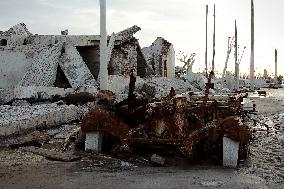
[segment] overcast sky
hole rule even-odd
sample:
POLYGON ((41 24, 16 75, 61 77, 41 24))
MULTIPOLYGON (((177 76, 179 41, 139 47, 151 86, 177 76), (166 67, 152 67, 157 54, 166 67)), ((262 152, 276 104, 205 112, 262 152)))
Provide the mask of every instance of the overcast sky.
MULTIPOLYGON (((196 53, 196 61, 194 65, 194 71, 204 70, 205 33, 205 5, 209 4, 208 55, 208 61, 212 61, 213 9, 214 2, 216 5, 216 57, 215 61, 218 70, 222 70, 225 62, 228 36, 234 36, 234 20, 237 20, 240 49, 242 51, 243 46, 247 46, 244 56, 240 66, 242 74, 249 71, 250 49, 250 0, 107 0, 107 28, 109 33, 114 32, 118 32, 133 25, 138 25, 143 29, 135 35, 139 40, 142 47, 148 46, 158 37, 163 37, 174 44, 177 56, 179 50, 189 53, 196 53)), ((60 34, 60 30, 69 29, 69 34, 99 34, 99 0, 0 0, 1 13, 0 22, 0 30, 7 30, 12 26, 20 22, 24 22, 32 34, 60 34)), ((274 49, 278 49, 278 58, 279 66, 278 73, 284 74, 284 10, 284 0, 255 0, 255 64, 256 72, 263 73, 263 69, 267 68, 270 74, 274 75, 274 49)), ((229 70, 233 70, 234 65, 233 54, 231 54, 229 65, 229 70)), ((177 60, 175 64, 179 64, 177 60)))

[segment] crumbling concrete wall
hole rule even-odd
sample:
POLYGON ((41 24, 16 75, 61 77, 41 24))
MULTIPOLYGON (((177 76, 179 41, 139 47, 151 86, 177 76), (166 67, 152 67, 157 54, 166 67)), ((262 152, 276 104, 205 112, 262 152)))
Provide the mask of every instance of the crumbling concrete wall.
POLYGON ((154 75, 163 77, 174 78, 175 76, 175 69, 174 71, 175 63, 175 54, 174 50, 173 45, 164 39, 160 37, 158 37, 152 44, 151 46, 143 48, 142 52, 149 67, 152 68, 154 75))
POLYGON ((0 31, 0 45, 3 46, 10 46, 23 45, 26 43, 26 39, 30 36, 32 35, 28 30, 26 27, 27 26, 23 23, 19 23, 11 28, 7 31, 3 32, 4 31, 0 31), (5 44, 2 43, 3 40, 6 40, 5 44))
POLYGON ((12 27, 7 31, 3 32, 4 31, 0 31, 0 35, 16 35, 27 36, 25 37, 32 35, 28 30, 25 24, 24 23, 20 23, 12 27))
POLYGON ((61 54, 62 45, 63 44, 59 43, 51 47, 46 47, 41 49, 38 54, 34 57, 33 61, 30 67, 22 79, 19 83, 20 86, 45 86, 49 87, 53 86, 54 82, 55 82, 58 63, 59 58, 61 54))
POLYGON ((141 28, 135 25, 131 27, 116 34, 116 39, 115 45, 112 51, 112 54, 108 69, 110 75, 120 75, 129 76, 131 72, 131 70, 137 75, 143 78, 146 74, 147 65, 145 60, 141 52, 141 49, 138 41, 133 35, 140 30, 141 30, 141 28))
MULTIPOLYGON (((33 35, 29 32, 24 24, 19 24, 5 32, 0 32, 0 39, 6 40, 7 44, 0 48, 0 88, 14 88, 17 84, 20 86, 43 86, 50 87, 55 86, 64 87, 68 87, 72 86, 74 88, 90 86, 97 87, 97 82, 94 80, 98 78, 99 66, 99 44, 100 36, 96 35, 68 36, 70 35, 33 35)), ((138 41, 133 35, 141 29, 138 26, 134 26, 115 34, 115 38, 114 47, 111 53, 111 59, 108 68, 109 75, 114 75, 129 76, 132 69, 135 74, 141 77, 152 75, 174 77, 174 50, 172 44, 159 37, 151 47, 148 54, 143 53, 138 41), (156 56, 154 66, 149 61, 149 56, 156 56)))
POLYGON ((32 35, 34 36, 29 36, 27 43, 36 46, 43 46, 54 45, 55 43, 68 41, 69 42, 73 44, 75 46, 94 46, 99 45, 100 36, 96 35, 53 35, 32 35))
POLYGON ((138 45, 139 45, 137 40, 135 39, 130 40, 132 41, 127 42, 123 45, 115 46, 112 53, 113 56, 112 57, 109 64, 109 74, 112 75, 122 75, 127 76, 125 75, 130 75, 131 70, 133 70, 136 75, 137 71, 137 61, 138 55, 136 49, 138 45))

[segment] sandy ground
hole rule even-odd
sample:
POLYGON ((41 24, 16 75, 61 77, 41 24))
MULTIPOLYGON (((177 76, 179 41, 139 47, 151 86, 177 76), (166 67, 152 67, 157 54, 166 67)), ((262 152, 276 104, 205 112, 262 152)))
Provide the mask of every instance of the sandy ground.
POLYGON ((249 188, 273 188, 280 189, 284 188, 284 130, 284 106, 283 108, 284 92, 283 88, 278 90, 269 90, 269 94, 267 98, 255 98, 259 110, 258 114, 251 117, 254 121, 249 122, 254 130, 254 137, 250 149, 251 154, 246 162, 242 163, 238 169, 228 169, 218 166, 196 166, 162 167, 151 167, 147 166, 141 167, 134 166, 126 162, 120 160, 104 157, 98 160, 91 160, 87 158, 71 163, 65 163, 47 160, 43 157, 19 150, 0 150, 0 188, 45 188, 49 189, 60 188, 143 188, 229 188, 233 189, 242 188, 246 189, 249 188))
POLYGON ((1 155, 0 184, 0 188, 104 188, 174 188, 261 188, 268 188, 264 180, 256 176, 240 174, 231 169, 225 169, 221 167, 205 166, 197 166, 180 168, 174 167, 143 167, 123 166, 119 165, 115 166, 100 166, 95 163, 84 159, 80 161, 71 163, 64 163, 48 161, 39 156, 34 155, 17 151, 2 151, 1 155))

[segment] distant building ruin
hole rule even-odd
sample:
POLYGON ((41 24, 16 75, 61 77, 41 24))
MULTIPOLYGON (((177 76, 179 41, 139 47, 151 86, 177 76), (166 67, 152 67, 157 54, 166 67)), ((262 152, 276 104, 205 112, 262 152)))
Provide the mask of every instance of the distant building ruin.
MULTIPOLYGON (((6 31, 0 33, 0 88, 9 88, 17 86, 40 86, 69 88, 67 87, 77 88, 83 85, 97 86, 100 62, 99 51, 100 35, 68 35, 67 29, 60 35, 34 35, 28 31, 25 24, 21 23, 6 31)), ((115 41, 112 49, 108 66, 108 75, 117 75, 128 76, 132 69, 139 77, 153 76, 173 78, 174 76, 175 57, 173 45, 164 39, 159 37, 151 46, 141 49, 138 40, 133 35, 141 29, 137 26, 134 26, 116 34, 115 35, 115 41)))

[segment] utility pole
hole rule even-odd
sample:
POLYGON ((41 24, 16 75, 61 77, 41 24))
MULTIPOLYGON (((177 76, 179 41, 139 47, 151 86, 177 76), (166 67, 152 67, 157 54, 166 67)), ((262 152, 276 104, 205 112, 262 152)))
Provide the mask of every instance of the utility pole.
POLYGON ((275 79, 277 85, 277 49, 275 49, 275 79))
POLYGON ((235 72, 236 90, 239 91, 239 71, 238 56, 238 43, 237 28, 237 24, 235 19, 235 72))
POLYGON ((253 91, 254 91, 254 5, 253 0, 251 0, 251 49, 250 66, 250 90, 253 91))
POLYGON ((107 39, 106 20, 106 0, 100 0, 100 71, 99 75, 100 85, 100 90, 108 90, 108 79, 107 60, 107 39))
POLYGON ((206 5, 206 43, 205 58, 205 68, 206 76, 208 79, 208 75, 207 60, 207 30, 208 16, 208 5, 206 5))
POLYGON ((214 16, 213 14, 214 18, 214 24, 213 39, 213 53, 212 66, 212 70, 214 73, 215 65, 215 35, 216 35, 215 31, 216 33, 215 28, 215 20, 216 16, 215 11, 215 3, 214 5, 214 16))

